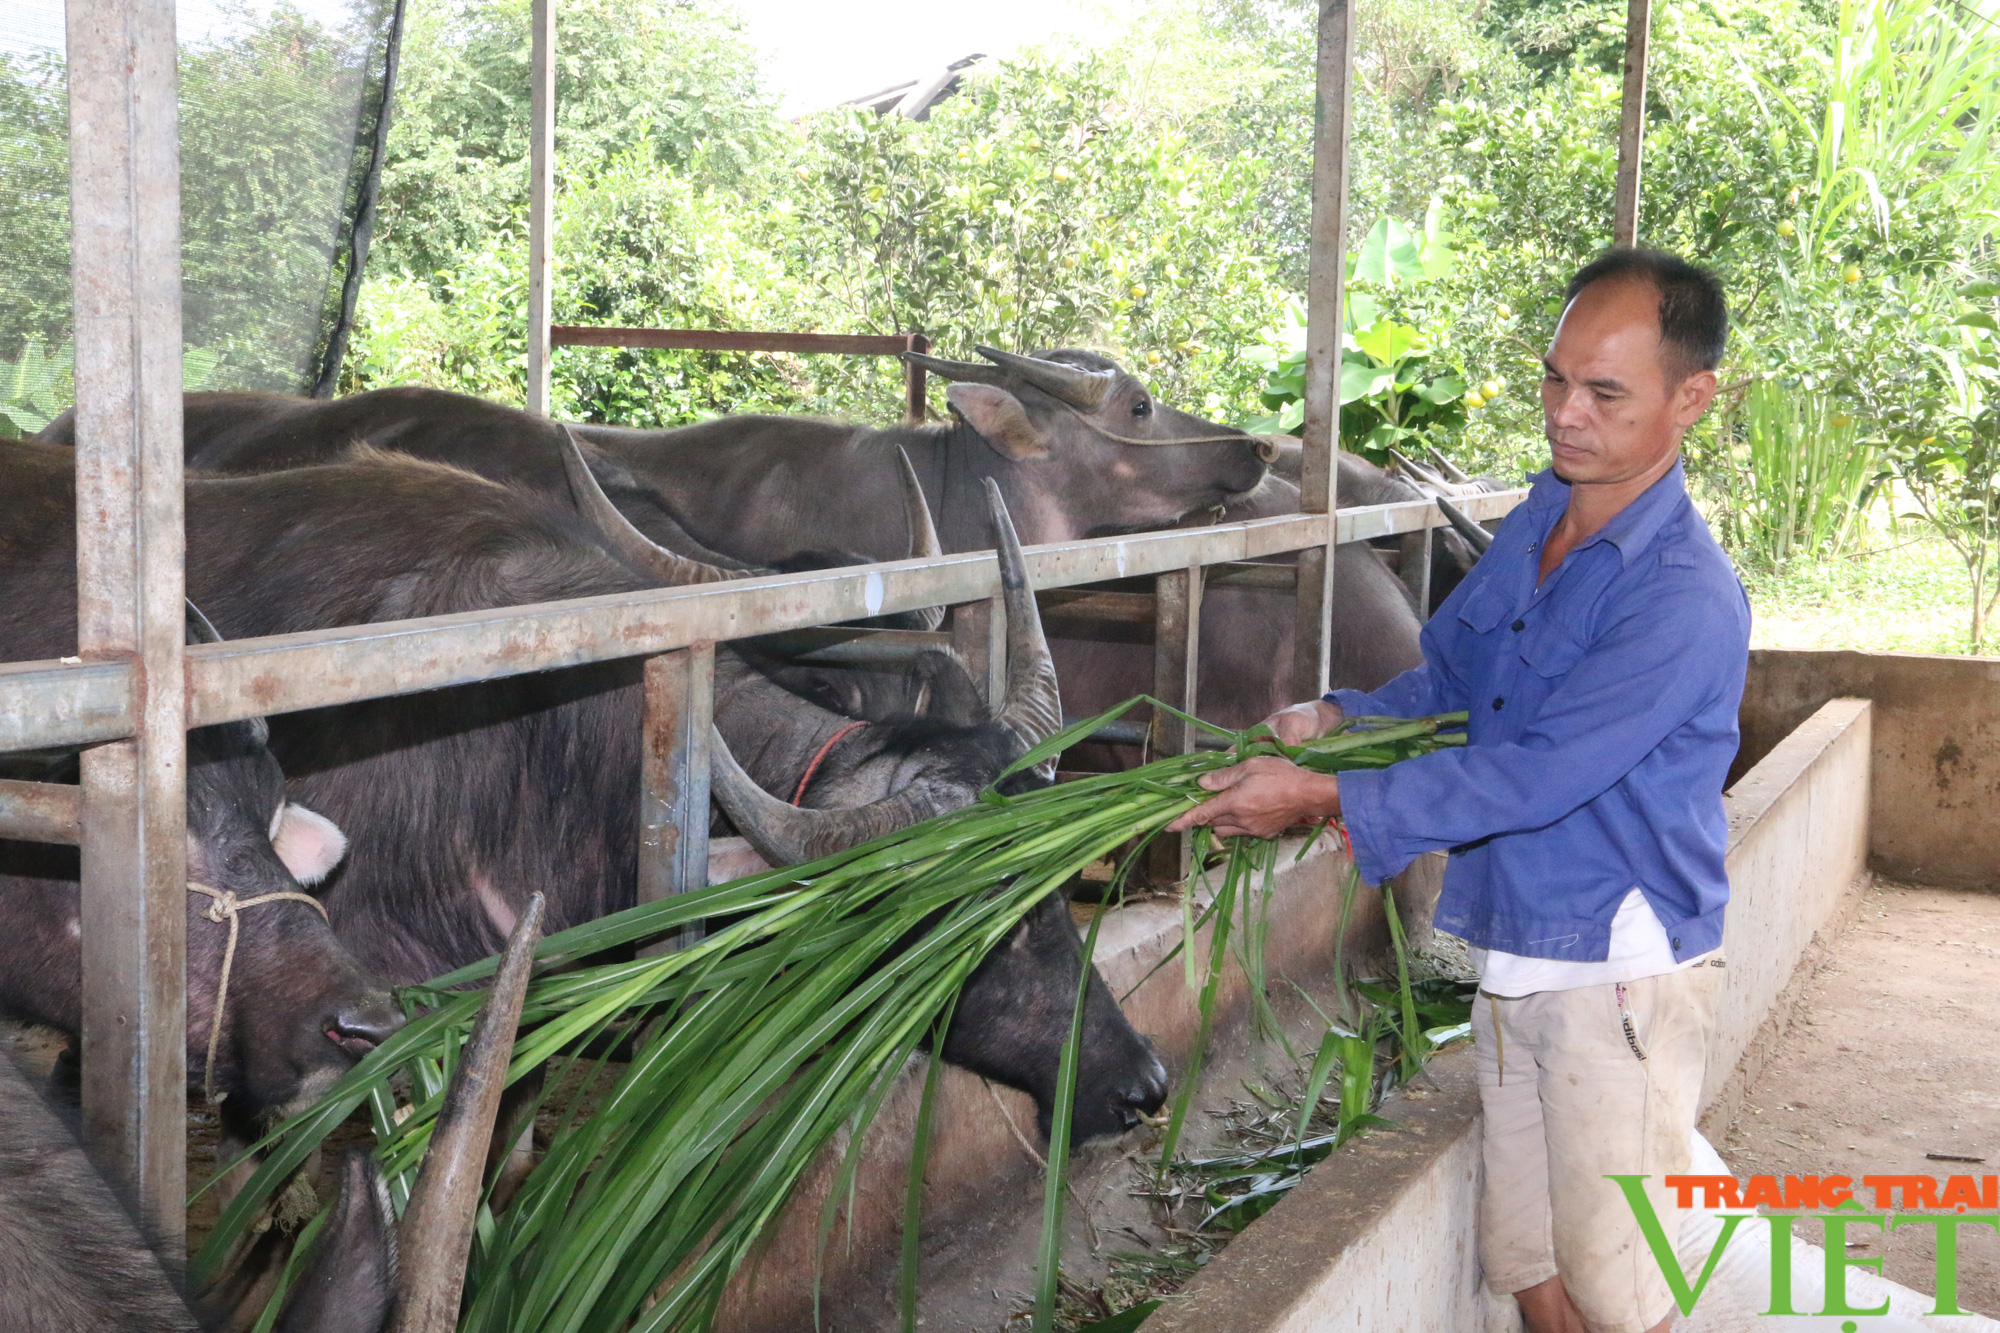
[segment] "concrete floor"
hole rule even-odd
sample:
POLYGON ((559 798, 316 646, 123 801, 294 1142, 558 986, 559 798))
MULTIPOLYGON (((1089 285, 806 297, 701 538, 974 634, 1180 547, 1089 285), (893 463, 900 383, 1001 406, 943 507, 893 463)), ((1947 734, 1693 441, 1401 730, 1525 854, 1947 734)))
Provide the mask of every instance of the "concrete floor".
MULTIPOLYGON (((1865 893, 1859 913, 1806 986, 1794 1028, 1749 1088, 1740 1115, 1712 1137, 1736 1173, 1847 1175, 1908 1174, 1932 1176, 2000 1174, 2000 1026, 1993 1014, 2000 991, 2000 891, 1942 890, 1879 881, 1865 893), (1985 1159, 1976 1163, 1931 1159, 1926 1153, 1985 1159)), ((1851 1227, 1850 1256, 1883 1256, 1885 1277, 1925 1293, 1935 1292, 1934 1228, 1913 1225, 1883 1237, 1872 1228, 1851 1227)), ((1959 1290, 1962 1309, 2000 1315, 2000 1235, 1967 1227, 1960 1230, 1959 1290)), ((1821 1239, 1814 1225, 1800 1230, 1816 1243, 1821 1239)), ((1872 1212, 1873 1191, 1856 1191, 1872 1212)))

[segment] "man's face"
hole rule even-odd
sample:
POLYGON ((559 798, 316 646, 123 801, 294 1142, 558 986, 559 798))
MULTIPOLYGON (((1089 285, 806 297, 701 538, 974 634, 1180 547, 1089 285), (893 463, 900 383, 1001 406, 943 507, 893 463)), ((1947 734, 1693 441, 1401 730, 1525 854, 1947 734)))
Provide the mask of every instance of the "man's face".
POLYGON ((1698 419, 1716 390, 1715 372, 1702 370, 1672 383, 1662 360, 1656 288, 1642 278, 1612 278, 1592 283, 1566 310, 1544 361, 1545 375, 1540 388, 1555 474, 1570 484, 1611 485, 1654 479, 1669 469, 1685 430, 1698 419))

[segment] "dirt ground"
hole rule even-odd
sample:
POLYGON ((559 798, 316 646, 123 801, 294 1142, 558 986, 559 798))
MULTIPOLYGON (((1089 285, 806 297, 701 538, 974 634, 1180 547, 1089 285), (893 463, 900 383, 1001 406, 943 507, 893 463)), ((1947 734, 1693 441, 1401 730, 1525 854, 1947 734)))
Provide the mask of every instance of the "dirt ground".
MULTIPOLYGON (((2000 891, 1954 891, 1878 882, 1865 893, 1858 915, 1807 985, 1793 1030, 1750 1088, 1740 1115, 1714 1142, 1738 1177, 1751 1173, 1840 1175, 1903 1174, 1932 1176, 2000 1174, 2000 1028, 1991 1016, 2000 988, 2000 891), (1940 1160, 1927 1154, 1984 1159, 1978 1162, 1940 1160)), ((1853 1226, 1850 1257, 1883 1257, 1885 1277, 1927 1294, 1935 1291, 1935 1228, 1913 1225, 1885 1235, 1870 1227, 1853 1226)), ((2000 1316, 2000 1234, 1964 1226, 1960 1230, 1959 1289, 1962 1309, 2000 1316)), ((1802 1224, 1800 1234, 1819 1244, 1818 1227, 1802 1224)), ((1873 1212, 1873 1191, 1856 1189, 1861 1202, 1873 1212)))
MULTIPOLYGON (((1010 1196, 995 1195, 984 1225, 967 1225, 948 1236, 925 1241, 918 1326, 941 1333, 1019 1333, 1027 1327, 1037 1266, 1043 1187, 1040 1177, 1017 1184, 1010 1196)), ((1070 1177, 1075 1192, 1066 1219, 1062 1271, 1083 1286, 1102 1283, 1116 1254, 1153 1252, 1178 1240, 1163 1230, 1151 1204, 1133 1193, 1138 1181, 1137 1159, 1158 1154, 1159 1133, 1143 1128, 1122 1138, 1085 1145, 1073 1156, 1070 1177)), ((1242 1148, 1223 1115, 1233 1104, 1251 1101, 1251 1088, 1267 1089, 1296 1077, 1297 1067, 1279 1043, 1252 1040, 1247 1016, 1241 1015, 1214 1035, 1182 1143, 1185 1157, 1242 1148)), ((1295 1047, 1309 1055, 1325 1031, 1326 1020, 1286 982, 1272 987, 1274 1013, 1295 1047)), ((1461 941, 1438 935, 1412 963, 1414 976, 1467 976, 1471 972, 1461 941)), ((845 1315, 826 1322, 831 1333, 851 1328, 886 1333, 901 1326, 885 1300, 868 1315, 845 1315)), ((1394 964, 1387 958, 1353 960, 1355 975, 1386 974, 1394 964)), ((1323 1010, 1334 1006, 1332 989, 1319 978, 1306 988, 1323 1010)))

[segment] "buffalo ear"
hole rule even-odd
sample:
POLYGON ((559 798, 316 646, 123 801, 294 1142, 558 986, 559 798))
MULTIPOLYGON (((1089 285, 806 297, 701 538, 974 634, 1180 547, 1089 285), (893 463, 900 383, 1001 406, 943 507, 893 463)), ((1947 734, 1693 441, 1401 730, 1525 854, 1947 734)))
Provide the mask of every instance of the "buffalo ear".
POLYGON ((1051 452, 1043 431, 1031 421, 1019 400, 1004 389, 984 384, 954 383, 949 386, 946 395, 949 406, 977 432, 996 452, 1013 461, 1045 457, 1051 452))
POLYGON ((280 807, 271 836, 274 849, 294 877, 303 885, 317 884, 335 868, 346 853, 348 841, 341 829, 328 818, 297 803, 288 801, 280 807))

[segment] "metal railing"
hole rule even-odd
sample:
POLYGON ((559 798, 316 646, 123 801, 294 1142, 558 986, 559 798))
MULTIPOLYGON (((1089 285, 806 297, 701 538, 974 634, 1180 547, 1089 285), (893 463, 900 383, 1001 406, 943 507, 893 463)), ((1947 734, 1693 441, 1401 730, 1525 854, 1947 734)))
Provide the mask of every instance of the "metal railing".
MULTIPOLYGON (((179 715, 187 728, 417 692, 616 659, 645 657, 637 898, 643 903, 708 884, 709 740, 716 644, 755 636, 791 635, 790 648, 833 660, 895 660, 947 644, 965 658, 990 703, 998 698, 1005 673, 1005 627, 997 558, 983 551, 187 646, 183 654, 185 684, 179 715), (949 633, 833 628, 840 622, 937 606, 954 608, 949 633)), ((1217 581, 1280 587, 1299 582, 1297 566, 1245 562, 1403 534, 1404 576, 1429 568, 1431 532, 1449 522, 1433 502, 1417 501, 1309 515, 1033 546, 1023 551, 1031 583, 1061 622, 1148 628, 1155 655, 1154 696, 1189 713, 1199 710, 1200 605, 1212 567, 1217 581), (1154 593, 1061 591, 1148 576, 1154 593)), ((127 744, 141 730, 137 669, 128 661, 0 664, 0 752, 127 744)), ((79 843, 88 831, 86 787, 0 780, 0 837, 79 843)), ((1196 741, 1186 722, 1161 713, 1145 738, 1157 754, 1184 754, 1196 741)), ((1465 497, 1459 505, 1474 520, 1499 518, 1527 494, 1511 491, 1465 497)), ((1184 866, 1182 843, 1162 840, 1152 850, 1147 873, 1169 878, 1184 866)), ((1106 730, 1106 741, 1134 740, 1130 725, 1106 730)))
MULTIPOLYGON (((620 658, 645 657, 748 637, 814 629, 871 616, 938 606, 987 605, 999 598, 998 565, 992 552, 965 552, 938 557, 829 569, 189 646, 184 651, 186 725, 190 728, 252 717, 342 704, 620 658)), ((1327 517, 1301 514, 1216 526, 1031 546, 1024 553, 1033 586, 1042 592, 1144 576, 1174 577, 1195 568, 1251 561, 1327 545, 1327 517)), ((136 734, 130 662, 43 661, 0 665, 0 752, 100 744, 136 734)), ((1425 535, 1448 522, 1429 501, 1343 510, 1336 515, 1334 542, 1341 544, 1401 534, 1425 535)), ((825 642, 917 644, 965 637, 847 628, 825 642)), ((1510 491, 1466 497, 1455 503, 1474 520, 1501 518, 1526 492, 1510 491)), ((0 836, 31 836, 17 820, 0 794, 0 836)), ((1261 582, 1291 582, 1289 566, 1269 566, 1261 582)), ((1074 603, 1057 611, 1066 617, 1106 618, 1074 603)), ((868 656, 865 646, 845 654, 849 661, 868 656)), ((1155 627, 1156 644, 1176 637, 1155 627)))

